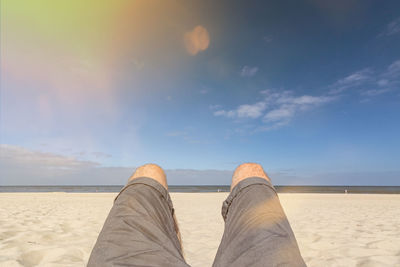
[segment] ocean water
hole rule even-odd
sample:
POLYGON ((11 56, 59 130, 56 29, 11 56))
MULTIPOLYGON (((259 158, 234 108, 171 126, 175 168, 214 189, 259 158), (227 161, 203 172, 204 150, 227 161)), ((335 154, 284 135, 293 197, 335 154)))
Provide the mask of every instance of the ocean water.
MULTIPOLYGON (((279 193, 346 193, 355 193, 360 194, 364 193, 383 194, 400 194, 400 186, 289 186, 279 185, 275 187, 279 193)), ((63 186, 0 186, 0 192, 59 192, 80 193, 111 192, 115 193, 120 191, 123 186, 121 185, 109 185, 87 186, 73 186, 65 185, 63 186)), ((198 186, 194 185, 173 185, 169 186, 169 192, 229 192, 231 188, 227 185, 202 185, 198 186)))

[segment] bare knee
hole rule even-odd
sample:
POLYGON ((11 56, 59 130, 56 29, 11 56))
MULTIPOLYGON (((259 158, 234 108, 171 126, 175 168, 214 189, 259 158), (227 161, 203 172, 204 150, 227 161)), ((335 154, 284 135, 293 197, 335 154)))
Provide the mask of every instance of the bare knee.
POLYGON ((247 178, 252 177, 258 177, 263 178, 269 181, 270 181, 269 177, 267 175, 260 164, 254 163, 243 163, 236 168, 232 177, 231 190, 241 181, 247 178))
POLYGON ((137 168, 136 169, 134 173, 129 179, 129 181, 141 177, 147 177, 151 178, 155 180, 161 184, 167 189, 168 189, 168 187, 165 173, 161 167, 156 164, 150 163, 149 164, 145 164, 137 168))

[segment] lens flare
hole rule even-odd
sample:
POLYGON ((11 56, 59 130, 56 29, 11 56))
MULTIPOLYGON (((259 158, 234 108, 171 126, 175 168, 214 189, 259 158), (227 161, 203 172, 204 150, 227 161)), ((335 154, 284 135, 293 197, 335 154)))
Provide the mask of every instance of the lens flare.
POLYGON ((184 37, 184 41, 187 52, 192 55, 195 55, 201 51, 203 51, 207 49, 209 45, 210 41, 210 39, 208 31, 202 26, 200 25, 195 27, 192 31, 185 33, 184 37))

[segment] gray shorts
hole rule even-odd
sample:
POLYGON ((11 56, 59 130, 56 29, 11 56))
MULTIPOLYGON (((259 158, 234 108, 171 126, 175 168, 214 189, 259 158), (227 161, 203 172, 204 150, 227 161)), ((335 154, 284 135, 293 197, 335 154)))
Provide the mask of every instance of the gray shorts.
MULTIPOLYGON (((150 178, 142 177, 130 181, 120 192, 107 218, 89 259, 88 266, 189 266, 185 261, 179 239, 177 235, 173 207, 169 193, 161 184, 150 178)), ((225 221, 225 229, 213 266, 241 266, 306 266, 300 254, 295 237, 282 208, 275 190, 271 183, 264 179, 256 177, 250 177, 238 183, 223 204, 222 215, 225 221)))

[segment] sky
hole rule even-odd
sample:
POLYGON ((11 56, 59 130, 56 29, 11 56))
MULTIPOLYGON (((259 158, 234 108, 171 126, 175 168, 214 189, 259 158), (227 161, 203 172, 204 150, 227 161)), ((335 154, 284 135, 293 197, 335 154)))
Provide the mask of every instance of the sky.
POLYGON ((257 1, 211 1, 45 0, 29 1, 1 0, 0 151, 0 185, 124 184, 136 167, 146 163, 157 163, 166 170, 170 184, 229 184, 233 170, 241 162, 256 162, 261 164, 274 183, 280 185, 400 185, 400 1, 343 0, 257 1))

